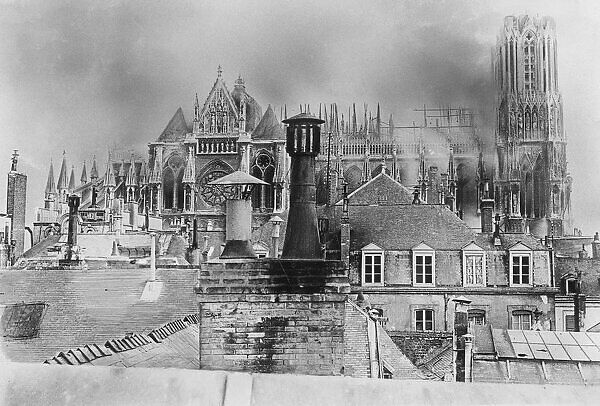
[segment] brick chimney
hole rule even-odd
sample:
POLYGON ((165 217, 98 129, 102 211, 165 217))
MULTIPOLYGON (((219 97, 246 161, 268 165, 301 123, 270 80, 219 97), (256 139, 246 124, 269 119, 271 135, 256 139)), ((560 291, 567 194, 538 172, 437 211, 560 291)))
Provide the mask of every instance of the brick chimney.
POLYGON ((342 210, 342 214, 340 228, 340 258, 347 268, 349 267, 350 259, 350 233, 349 210, 349 201, 347 191, 347 186, 348 185, 344 184, 343 199, 342 210))
POLYGON ((481 233, 489 233, 493 232, 492 224, 493 222, 493 216, 494 200, 490 198, 489 191, 489 184, 486 180, 484 187, 484 192, 483 197, 480 202, 481 220, 481 233))
POLYGON ((290 207, 282 258, 213 260, 200 264, 196 290, 200 316, 199 353, 200 368, 236 371, 322 375, 340 375, 344 372, 345 318, 350 286, 346 267, 343 262, 322 259, 315 203, 316 192, 314 177, 315 158, 319 150, 320 121, 306 112, 287 120, 287 150, 291 157, 290 207))
POLYGON ((286 136, 286 149, 291 158, 290 175, 290 205, 286 232, 282 254, 282 258, 307 259, 315 259, 322 258, 321 248, 318 231, 316 208, 315 160, 320 150, 320 125, 325 122, 305 112, 283 121, 287 125, 286 136))

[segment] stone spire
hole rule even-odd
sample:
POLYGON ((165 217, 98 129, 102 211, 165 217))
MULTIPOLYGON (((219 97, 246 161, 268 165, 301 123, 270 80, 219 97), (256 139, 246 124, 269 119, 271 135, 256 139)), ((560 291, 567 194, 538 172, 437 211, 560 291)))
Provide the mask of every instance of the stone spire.
POLYGON ((63 151, 63 157, 61 165, 61 168, 59 176, 58 183, 57 187, 59 191, 63 190, 67 190, 69 186, 69 182, 67 170, 66 157, 66 153, 67 152, 63 151))
POLYGON ((357 131, 357 125, 356 108, 355 103, 353 103, 352 108, 352 126, 351 131, 354 135, 357 131))
POLYGON ((152 171, 150 175, 149 182, 151 184, 160 184, 162 179, 161 162, 161 158, 158 153, 158 151, 157 150, 155 154, 154 163, 152 171))
POLYGON ((80 183, 83 184, 87 183, 87 173, 86 164, 84 160, 81 176, 80 179, 80 183))
POLYGON ((74 166, 73 164, 71 171, 69 179, 69 183, 68 186, 69 192, 72 192, 75 188, 76 187, 75 180, 74 166))
POLYGON ((138 184, 138 179, 136 174, 135 167, 134 155, 132 152, 131 157, 130 166, 127 174, 126 181, 126 186, 137 186, 138 184))
POLYGON ((96 156, 94 154, 92 166, 90 174, 90 180, 93 181, 97 179, 98 177, 98 173, 96 160, 96 156))
POLYGON ((53 163, 51 159, 45 191, 46 198, 47 197, 51 195, 55 195, 57 191, 54 177, 53 168, 53 163))
POLYGON ((381 116, 380 109, 380 105, 378 102, 377 106, 376 121, 376 131, 377 135, 380 135, 381 127, 381 116))
POLYGON ((107 164, 106 175, 105 182, 105 186, 110 187, 115 187, 116 185, 116 181, 114 173, 111 162, 110 155, 107 164))
POLYGON ((389 121, 389 135, 393 135, 394 133, 394 125, 393 116, 394 115, 390 114, 389 121))
POLYGON ((148 178, 147 162, 145 161, 143 161, 141 167, 138 180, 140 184, 144 184, 148 183, 148 181, 147 176, 148 178))
POLYGON ((119 179, 122 180, 126 177, 125 168, 125 164, 124 159, 123 159, 120 166, 118 174, 119 179))

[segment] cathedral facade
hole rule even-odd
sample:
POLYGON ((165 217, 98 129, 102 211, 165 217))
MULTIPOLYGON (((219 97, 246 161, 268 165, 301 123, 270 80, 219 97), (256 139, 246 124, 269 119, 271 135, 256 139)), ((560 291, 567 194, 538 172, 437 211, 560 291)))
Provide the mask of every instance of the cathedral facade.
MULTIPOLYGON (((538 236, 563 234, 569 219, 571 182, 566 165, 566 142, 558 80, 555 26, 551 18, 507 17, 494 52, 494 73, 498 91, 495 171, 486 170, 482 149, 484 134, 479 133, 476 115, 464 108, 422 108, 423 123, 406 126, 395 125, 392 115, 385 121, 378 104, 374 112, 365 106, 333 104, 313 106, 313 113, 324 120, 321 150, 316 163, 317 205, 331 206, 383 171, 409 189, 417 203, 446 205, 473 228, 479 224, 479 201, 494 198, 496 212, 504 214, 503 231, 508 232, 530 232, 538 236)), ((75 178, 74 169, 69 170, 64 156, 57 185, 51 164, 43 207, 39 209, 34 224, 34 243, 63 230, 67 217, 67 195, 74 193, 81 195, 80 222, 82 232, 105 232, 135 230, 188 230, 195 220, 200 231, 225 229, 224 202, 226 196, 208 184, 215 179, 240 169, 268 183, 253 190, 254 228, 259 229, 275 213, 285 213, 288 207, 289 158, 285 152, 285 135, 281 120, 287 117, 287 108, 280 108, 279 118, 270 104, 265 111, 248 92, 241 76, 228 89, 219 66, 216 79, 202 104, 196 95, 190 122, 184 116, 183 109, 179 108, 158 137, 149 143, 147 154, 110 152, 104 176, 99 175, 95 158, 89 176, 84 165, 79 182, 75 178)), ((301 111, 310 112, 310 106, 300 106, 301 111)))
POLYGON ((567 171, 566 148, 566 137, 564 128, 562 99, 558 85, 557 50, 555 23, 550 17, 536 18, 525 16, 510 16, 505 19, 495 50, 494 71, 498 97, 496 146, 497 150, 497 170, 495 182, 495 192, 496 210, 505 214, 507 231, 518 231, 527 227, 531 233, 540 236, 550 235, 561 236, 567 230, 570 213, 571 179, 567 171))

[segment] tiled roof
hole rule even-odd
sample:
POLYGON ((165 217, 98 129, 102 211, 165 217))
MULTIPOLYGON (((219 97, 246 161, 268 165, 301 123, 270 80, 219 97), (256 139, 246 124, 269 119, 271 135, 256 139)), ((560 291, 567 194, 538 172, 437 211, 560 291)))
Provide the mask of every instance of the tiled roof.
MULTIPOLYGON (((350 205, 388 205, 411 204, 413 200, 412 192, 388 175, 383 171, 366 183, 361 186, 351 193, 348 197, 350 205)), ((341 205, 343 201, 338 201, 337 205, 341 205)))
POLYGON ((501 246, 494 248, 493 241, 493 233, 478 233, 475 242, 485 249, 494 249, 507 250, 516 244, 521 243, 534 250, 546 250, 546 249, 539 239, 529 234, 519 233, 501 233, 500 236, 501 246))
POLYGON ((374 377, 378 377, 378 372, 374 373, 371 369, 373 365, 377 365, 381 370, 384 366, 390 369, 394 379, 433 379, 430 375, 416 367, 395 344, 381 325, 355 302, 348 300, 346 304, 345 321, 345 331, 344 366, 348 374, 354 377, 374 377), (371 354, 375 354, 376 359, 371 358, 371 354), (373 334, 377 328, 377 335, 373 334), (373 346, 377 348, 369 350, 373 346))
POLYGON ((171 322, 147 334, 132 334, 119 339, 108 340, 103 346, 94 344, 76 348, 65 352, 60 352, 44 362, 45 364, 90 365, 108 365, 128 367, 172 367, 196 369, 199 367, 199 348, 197 340, 199 319, 197 314, 191 314, 183 318, 171 322))
POLYGON ((186 135, 189 130, 188 126, 184 117, 183 111, 180 106, 165 128, 159 137, 157 141, 180 141, 184 139, 186 135))
POLYGON ((441 347, 432 349, 418 364, 418 366, 425 369, 437 377, 437 379, 442 380, 448 375, 453 373, 453 356, 452 341, 446 341, 441 347))
POLYGON ((147 281, 147 269, 59 270, 20 270, 0 271, 0 304, 31 303, 44 303, 47 307, 37 336, 29 339, 16 339, 4 338, 0 343, 0 358, 18 362, 40 362, 67 348, 73 348, 91 343, 98 343, 135 332, 149 332, 175 319, 197 312, 194 288, 197 278, 196 270, 187 268, 177 269, 158 269, 156 279, 163 284, 157 300, 147 301, 140 300, 147 281))
POLYGON ((283 128, 271 106, 269 105, 262 118, 252 133, 252 140, 280 140, 285 139, 285 133, 283 128))
POLYGON ((349 215, 351 230, 351 250, 358 250, 371 242, 387 250, 409 250, 423 241, 434 249, 442 249, 459 250, 468 243, 476 239, 476 234, 461 220, 445 206, 435 205, 414 205, 369 206, 349 206, 349 215))

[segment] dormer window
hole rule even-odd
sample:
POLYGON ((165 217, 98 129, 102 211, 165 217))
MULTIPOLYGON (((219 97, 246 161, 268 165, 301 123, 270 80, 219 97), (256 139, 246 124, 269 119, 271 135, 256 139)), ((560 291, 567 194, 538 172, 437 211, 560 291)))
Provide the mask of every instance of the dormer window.
POLYGON ((519 242, 509 249, 510 259, 510 286, 529 286, 533 285, 533 273, 532 252, 530 248, 519 242))
POLYGON ((361 249, 362 253, 362 285, 383 285, 384 277, 384 250, 374 244, 369 244, 361 249))
POLYGON ((473 242, 463 248, 463 286, 486 286, 486 269, 485 254, 484 250, 473 242))
POLYGON ((435 250, 424 243, 422 243, 413 248, 413 286, 435 286, 435 250))

